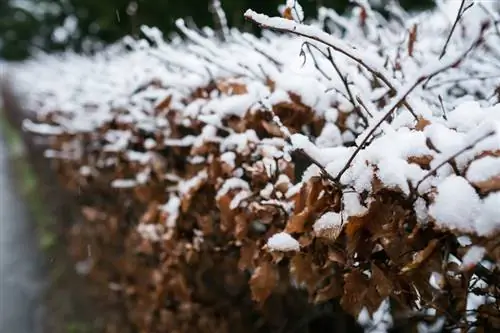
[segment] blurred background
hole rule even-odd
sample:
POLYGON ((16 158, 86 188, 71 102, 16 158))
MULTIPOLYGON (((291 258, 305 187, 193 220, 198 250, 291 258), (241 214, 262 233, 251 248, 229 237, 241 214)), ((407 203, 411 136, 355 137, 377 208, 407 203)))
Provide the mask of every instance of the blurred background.
MULTIPOLYGON (((157 26, 166 34, 174 29, 175 18, 189 18, 199 26, 212 26, 214 22, 211 7, 212 0, 0 0, 0 59, 9 60, 21 60, 38 51, 50 52, 71 49, 78 52, 91 51, 97 47, 111 43, 127 34, 136 35, 141 25, 157 26)), ((243 17, 244 11, 249 8, 271 15, 276 14, 278 5, 285 4, 285 0, 220 0, 226 13, 230 26, 236 26, 245 29, 256 29, 250 24, 245 24, 243 17)), ((343 12, 349 4, 349 0, 300 0, 308 17, 315 17, 317 7, 326 6, 343 12)), ((424 9, 432 6, 434 0, 400 0, 401 5, 407 9, 424 9)), ((372 3, 380 5, 391 0, 377 0, 372 3)))

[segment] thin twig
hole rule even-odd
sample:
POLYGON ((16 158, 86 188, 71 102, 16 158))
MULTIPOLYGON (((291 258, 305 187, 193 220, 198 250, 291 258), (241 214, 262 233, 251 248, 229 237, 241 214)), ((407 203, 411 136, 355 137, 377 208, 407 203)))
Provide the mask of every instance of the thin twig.
POLYGON ((480 80, 479 81, 490 79, 499 78, 500 78, 500 73, 498 74, 491 75, 487 75, 476 77, 463 77, 444 80, 435 83, 431 85, 426 86, 426 89, 431 90, 429 89, 434 89, 446 84, 459 83, 459 82, 480 80))
POLYGON ((473 2, 471 3, 466 7, 465 8, 465 4, 466 0, 462 0, 458 11, 455 20, 449 33, 446 41, 439 56, 439 59, 442 59, 445 54, 450 41, 454 31, 455 31, 456 27, 461 19, 463 15, 467 10, 473 6, 473 2))
MULTIPOLYGON (((330 47, 327 48, 327 53, 318 48, 317 46, 306 41, 302 44, 307 46, 311 55, 312 53, 310 47, 313 47, 325 57, 329 60, 335 70, 340 78, 348 95, 347 97, 343 92, 342 95, 348 100, 349 100, 358 116, 363 120, 365 126, 368 126, 368 121, 366 117, 360 110, 358 105, 357 105, 349 86, 349 82, 347 81, 347 77, 343 75, 333 58, 332 52, 330 47)), ((320 69, 318 64, 316 62, 315 58, 313 58, 316 68, 323 73, 320 69)), ((327 79, 332 80, 325 74, 324 74, 327 79)), ((339 89, 334 89, 337 91, 339 89)))
POLYGON ((440 103, 441 109, 442 107, 443 117, 446 121, 447 119, 447 115, 444 105, 443 100, 441 95, 438 96, 438 98, 440 103))
MULTIPOLYGON (((398 84, 391 79, 390 75, 384 73, 385 71, 382 67, 376 66, 371 59, 352 47, 345 44, 345 42, 321 30, 314 27, 305 25, 292 21, 278 17, 269 18, 267 15, 259 14, 249 9, 245 14, 246 19, 264 28, 268 28, 273 30, 291 33, 314 40, 330 47, 336 51, 341 53, 355 61, 378 78, 393 91, 397 91, 398 84)), ((402 103, 417 120, 418 118, 413 109, 406 100, 402 103)))
POLYGON ((331 80, 331 79, 327 73, 320 67, 311 49, 311 44, 307 42, 305 42, 302 44, 301 51, 301 56, 302 54, 305 58, 305 52, 304 52, 303 47, 304 45, 307 47, 308 51, 310 54, 313 61, 315 67, 327 80, 331 80))
MULTIPOLYGON (((335 61, 334 61, 332 53, 330 48, 328 48, 328 59, 331 63, 341 80, 344 86, 349 97, 349 99, 353 106, 356 107, 355 99, 354 98, 348 83, 347 79, 347 75, 345 76, 343 75, 335 61)), ((365 117, 364 120, 367 124, 367 121, 365 117)))
POLYGON ((472 44, 464 51, 457 56, 453 57, 447 61, 443 61, 440 66, 430 69, 428 72, 421 75, 401 89, 401 91, 393 100, 382 112, 384 114, 382 117, 368 133, 344 166, 336 177, 338 181, 349 167, 352 162, 357 155, 368 141, 369 139, 382 124, 397 108, 408 95, 419 85, 426 80, 460 63, 467 55, 470 52, 479 45, 483 38, 484 28, 483 28, 478 36, 474 40, 472 44))

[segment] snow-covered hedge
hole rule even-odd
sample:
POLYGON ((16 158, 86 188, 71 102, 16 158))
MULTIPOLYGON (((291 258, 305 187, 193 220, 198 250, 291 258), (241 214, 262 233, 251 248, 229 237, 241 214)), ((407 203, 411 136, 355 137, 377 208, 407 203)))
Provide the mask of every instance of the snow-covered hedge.
POLYGON ((59 170, 63 182, 80 196, 85 217, 103 254, 94 259, 95 267, 108 272, 114 290, 122 290, 132 322, 146 332, 175 331, 225 331, 262 329, 247 308, 269 314, 263 320, 268 330, 298 309, 289 304, 306 290, 310 304, 339 304, 368 329, 384 330, 401 324, 421 330, 500 328, 498 267, 500 224, 500 12, 497 2, 438 1, 438 9, 412 16, 393 3, 387 7, 392 17, 385 19, 362 0, 348 17, 323 7, 317 21, 303 23, 300 5, 292 0, 282 9, 283 17, 271 17, 248 10, 244 17, 266 29, 261 38, 234 30, 225 30, 223 42, 212 30, 188 28, 181 19, 176 22, 183 38, 166 41, 158 29, 143 27, 144 41, 128 39, 92 57, 66 53, 41 57, 10 69, 16 88, 32 118, 25 121, 25 129, 53 139, 46 153, 59 170), (118 262, 101 265, 111 244, 124 251, 118 262), (261 307, 239 300, 254 299, 261 307), (147 257, 138 260, 137 251, 147 257))

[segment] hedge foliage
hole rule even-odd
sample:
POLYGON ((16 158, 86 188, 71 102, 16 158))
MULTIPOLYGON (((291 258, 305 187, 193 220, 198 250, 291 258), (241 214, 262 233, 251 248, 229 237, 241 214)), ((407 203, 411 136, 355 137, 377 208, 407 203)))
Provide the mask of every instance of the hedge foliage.
POLYGON ((38 58, 12 69, 14 83, 29 115, 24 129, 49 138, 51 146, 45 155, 52 160, 63 184, 74 191, 86 223, 74 225, 72 252, 90 277, 100 285, 104 296, 124 303, 127 322, 114 323, 118 329, 145 332, 225 332, 424 331, 492 331, 500 328, 499 291, 500 174, 499 13, 497 3, 444 2, 441 9, 412 16, 395 4, 386 8, 391 18, 384 18, 362 1, 347 18, 323 7, 316 21, 303 25, 303 11, 296 1, 288 1, 280 17, 271 17, 249 10, 244 18, 266 29, 261 38, 233 29, 221 31, 189 29, 182 19, 175 22, 183 37, 166 42, 158 29, 143 27, 144 40, 128 39, 91 57, 69 53, 38 58))

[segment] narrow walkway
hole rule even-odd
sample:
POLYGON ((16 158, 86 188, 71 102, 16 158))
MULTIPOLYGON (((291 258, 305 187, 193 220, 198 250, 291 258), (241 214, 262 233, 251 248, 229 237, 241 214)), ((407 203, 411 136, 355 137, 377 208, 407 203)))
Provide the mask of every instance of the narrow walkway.
POLYGON ((12 177, 3 133, 0 132, 0 332, 11 333, 40 333, 42 329, 42 312, 43 268, 42 253, 38 251, 37 240, 31 218, 12 177))

